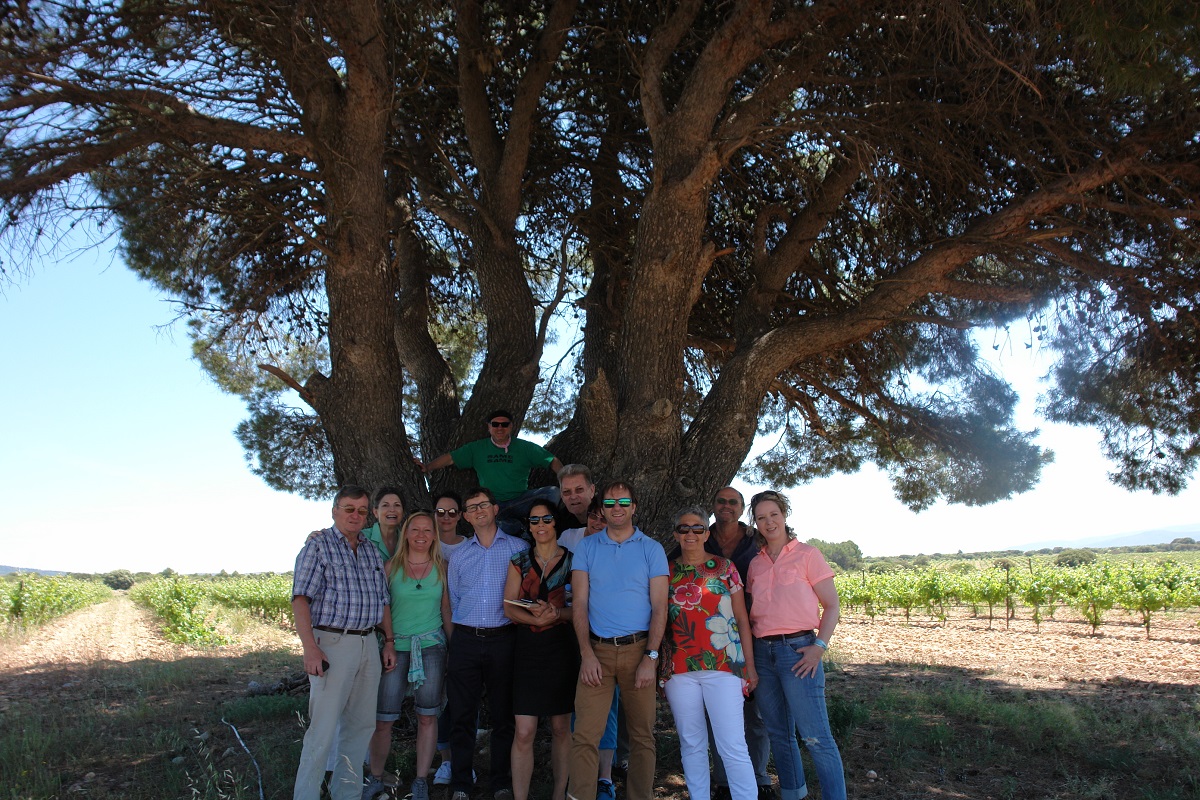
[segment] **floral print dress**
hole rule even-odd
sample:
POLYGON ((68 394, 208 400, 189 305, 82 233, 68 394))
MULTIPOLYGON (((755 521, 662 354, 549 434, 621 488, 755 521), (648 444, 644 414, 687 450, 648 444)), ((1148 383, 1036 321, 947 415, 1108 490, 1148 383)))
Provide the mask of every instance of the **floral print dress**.
POLYGON ((677 561, 671 563, 667 625, 660 679, 663 684, 673 674, 704 670, 727 671, 744 678, 745 664, 740 632, 733 612, 732 594, 744 590, 740 575, 731 561, 714 555, 697 567, 677 561))

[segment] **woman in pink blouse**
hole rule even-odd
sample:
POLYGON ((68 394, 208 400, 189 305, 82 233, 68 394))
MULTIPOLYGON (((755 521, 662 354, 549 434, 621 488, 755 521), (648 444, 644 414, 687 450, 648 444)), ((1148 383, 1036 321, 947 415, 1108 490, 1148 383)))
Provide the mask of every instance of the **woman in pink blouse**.
POLYGON ((709 535, 707 514, 698 508, 688 508, 676 515, 675 536, 682 552, 670 565, 668 620, 661 668, 664 690, 676 721, 686 782, 691 798, 710 798, 706 709, 716 745, 726 769, 732 800, 757 800, 758 788, 745 741, 743 715, 744 694, 757 685, 753 654, 742 648, 742 633, 749 630, 742 581, 731 560, 705 552, 704 546, 709 535))
POLYGON ((796 737, 797 731, 813 760, 824 800, 846 800, 846 787, 840 752, 829 727, 822 658, 839 619, 839 603, 831 569, 818 549, 799 541, 786 523, 789 506, 786 498, 775 491, 757 493, 751 500, 750 513, 759 534, 761 550, 750 562, 746 584, 754 599, 751 610, 754 662, 761 678, 756 699, 769 735, 783 800, 798 800, 808 794, 796 737))

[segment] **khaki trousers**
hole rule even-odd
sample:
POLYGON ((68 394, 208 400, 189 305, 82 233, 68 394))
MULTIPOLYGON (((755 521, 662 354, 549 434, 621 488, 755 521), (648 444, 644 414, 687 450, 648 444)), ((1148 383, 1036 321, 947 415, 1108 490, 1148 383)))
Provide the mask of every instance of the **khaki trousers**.
POLYGON ((598 776, 598 745, 606 725, 615 687, 620 686, 620 702, 624 710, 629 741, 629 766, 626 784, 627 800, 653 800, 656 757, 654 730, 657 707, 657 678, 644 688, 635 689, 635 673, 645 654, 647 644, 644 640, 633 644, 617 645, 593 642, 592 646, 603 671, 601 685, 595 688, 577 682, 575 704, 575 724, 572 741, 568 797, 572 800, 595 800, 598 776))
POLYGON ((323 677, 310 676, 309 725, 305 736, 293 794, 294 800, 319 800, 327 760, 331 752, 337 755, 330 786, 332 800, 360 800, 363 788, 362 767, 370 738, 375 729, 376 709, 382 665, 376 635, 358 636, 315 631, 318 643, 330 664, 323 677))

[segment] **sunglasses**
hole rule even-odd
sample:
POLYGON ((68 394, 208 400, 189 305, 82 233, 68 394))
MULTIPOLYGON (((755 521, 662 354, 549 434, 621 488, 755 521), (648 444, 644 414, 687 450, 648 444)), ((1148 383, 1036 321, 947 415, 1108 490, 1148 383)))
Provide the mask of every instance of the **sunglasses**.
POLYGON ((512 421, 491 421, 489 426, 496 428, 505 428, 510 427, 512 421))
POLYGON ((543 515, 541 516, 532 516, 528 518, 528 522, 530 525, 543 524, 549 524, 555 521, 555 515, 543 515))
POLYGON ((366 516, 368 512, 367 507, 343 506, 338 506, 338 509, 345 514, 349 515, 353 514, 361 516, 366 516))
POLYGON ((681 535, 685 535, 689 533, 700 535, 708 530, 706 526, 702 525, 681 525, 683 524, 675 526, 675 533, 681 535))
POLYGON ((633 504, 633 500, 630 498, 621 498, 617 499, 605 499, 601 502, 604 508, 612 508, 619 505, 620 507, 625 508, 629 507, 633 504))
POLYGON ((455 517, 459 515, 459 509, 436 508, 436 515, 439 517, 455 517))
POLYGON ((604 521, 604 517, 601 511, 593 511, 588 513, 588 518, 594 520, 600 521, 604 521))
POLYGON ((736 498, 716 498, 715 503, 717 505, 722 505, 737 506, 741 504, 740 500, 736 498))

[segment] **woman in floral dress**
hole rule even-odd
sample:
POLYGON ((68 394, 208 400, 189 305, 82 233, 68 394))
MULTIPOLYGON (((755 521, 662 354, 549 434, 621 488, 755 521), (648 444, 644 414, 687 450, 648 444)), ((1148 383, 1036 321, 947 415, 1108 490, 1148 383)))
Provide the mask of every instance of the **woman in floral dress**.
POLYGON ((742 650, 741 635, 750 631, 740 575, 730 560, 707 553, 703 547, 709 535, 707 513, 693 506, 677 514, 674 533, 682 554, 671 563, 667 632, 662 661, 663 687, 675 718, 680 744, 681 758, 689 793, 694 800, 707 800, 710 796, 708 738, 705 718, 706 710, 718 751, 725 765, 732 800, 756 800, 759 792, 745 741, 742 708, 744 696, 758 684, 751 650, 742 650))

